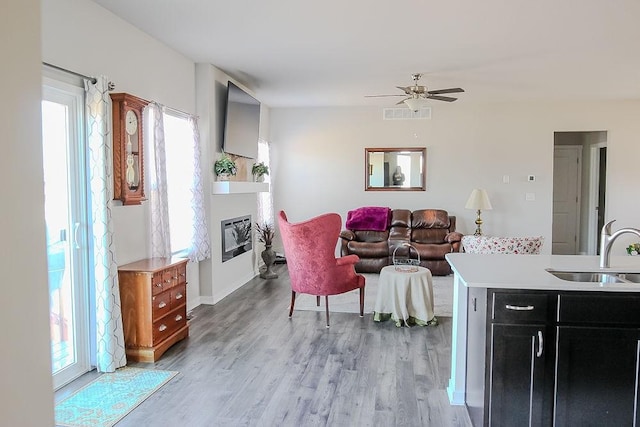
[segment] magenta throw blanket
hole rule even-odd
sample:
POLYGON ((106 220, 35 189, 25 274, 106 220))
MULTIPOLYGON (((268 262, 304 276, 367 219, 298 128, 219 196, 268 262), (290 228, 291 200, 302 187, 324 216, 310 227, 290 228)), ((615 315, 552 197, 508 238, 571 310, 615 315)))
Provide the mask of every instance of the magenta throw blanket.
POLYGON ((387 207, 363 207, 348 212, 346 222, 346 228, 350 230, 361 230, 386 231, 390 223, 391 217, 391 209, 387 207))

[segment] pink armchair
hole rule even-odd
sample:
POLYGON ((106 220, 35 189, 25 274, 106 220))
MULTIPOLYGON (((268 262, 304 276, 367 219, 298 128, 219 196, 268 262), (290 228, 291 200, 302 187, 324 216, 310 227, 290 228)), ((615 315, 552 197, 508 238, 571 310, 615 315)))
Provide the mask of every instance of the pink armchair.
POLYGON ((292 290, 289 318, 293 315, 296 293, 304 293, 317 296, 317 305, 320 306, 320 296, 325 296, 326 326, 329 327, 329 311, 328 296, 347 292, 360 288, 360 317, 364 315, 364 294, 365 280, 364 276, 356 274, 354 265, 360 258, 356 255, 350 255, 339 258, 335 257, 336 247, 341 229, 342 221, 340 215, 335 213, 324 214, 300 223, 289 223, 284 211, 279 212, 279 228, 284 247, 292 290))

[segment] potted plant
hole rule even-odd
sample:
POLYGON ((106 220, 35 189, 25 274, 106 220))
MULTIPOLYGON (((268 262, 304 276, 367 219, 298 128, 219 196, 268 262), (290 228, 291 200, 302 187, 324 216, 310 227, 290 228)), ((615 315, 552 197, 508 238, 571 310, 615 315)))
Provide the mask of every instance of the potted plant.
POLYGON ((223 152, 221 157, 215 161, 214 166, 214 171, 219 180, 224 181, 228 181, 230 176, 235 176, 237 172, 237 168, 236 164, 227 154, 223 152))
POLYGON ((256 228, 258 240, 265 245, 265 250, 260 254, 265 264, 266 269, 260 273, 260 277, 266 279, 273 279, 279 276, 271 270, 271 269, 276 257, 276 255, 272 248, 273 239, 275 235, 275 231, 273 225, 265 221, 262 225, 257 223, 256 224, 256 228))
POLYGON ((254 163, 252 167, 252 175, 254 176, 254 180, 257 182, 263 182, 264 180, 264 175, 269 175, 269 170, 268 166, 263 163, 265 162, 260 162, 258 163, 254 163))

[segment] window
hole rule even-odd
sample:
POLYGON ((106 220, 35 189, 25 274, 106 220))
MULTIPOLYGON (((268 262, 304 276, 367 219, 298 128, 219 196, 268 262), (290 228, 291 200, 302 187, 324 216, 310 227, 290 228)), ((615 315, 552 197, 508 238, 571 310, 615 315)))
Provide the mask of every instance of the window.
POLYGON ((164 125, 166 164, 167 189, 171 246, 173 254, 184 253, 190 248, 192 240, 193 220, 193 214, 192 201, 195 175, 194 166, 194 135, 192 126, 187 118, 174 115, 169 112, 163 113, 164 125))

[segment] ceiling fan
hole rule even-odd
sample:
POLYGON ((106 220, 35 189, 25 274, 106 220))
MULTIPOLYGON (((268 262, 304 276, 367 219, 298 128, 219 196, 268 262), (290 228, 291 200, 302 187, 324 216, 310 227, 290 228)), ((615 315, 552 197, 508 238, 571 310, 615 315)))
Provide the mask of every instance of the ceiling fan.
POLYGON ((443 94, 460 93, 465 91, 461 88, 454 88, 434 90, 427 90, 427 87, 418 84, 419 79, 422 77, 422 74, 417 73, 411 75, 414 82, 413 86, 402 87, 397 85, 396 87, 404 92, 403 94, 385 95, 368 95, 365 97, 383 97, 406 96, 408 97, 398 102, 397 104, 405 103, 410 108, 414 111, 418 111, 425 103, 425 101, 430 99, 448 102, 452 102, 458 99, 456 98, 445 96, 440 96, 443 94))

